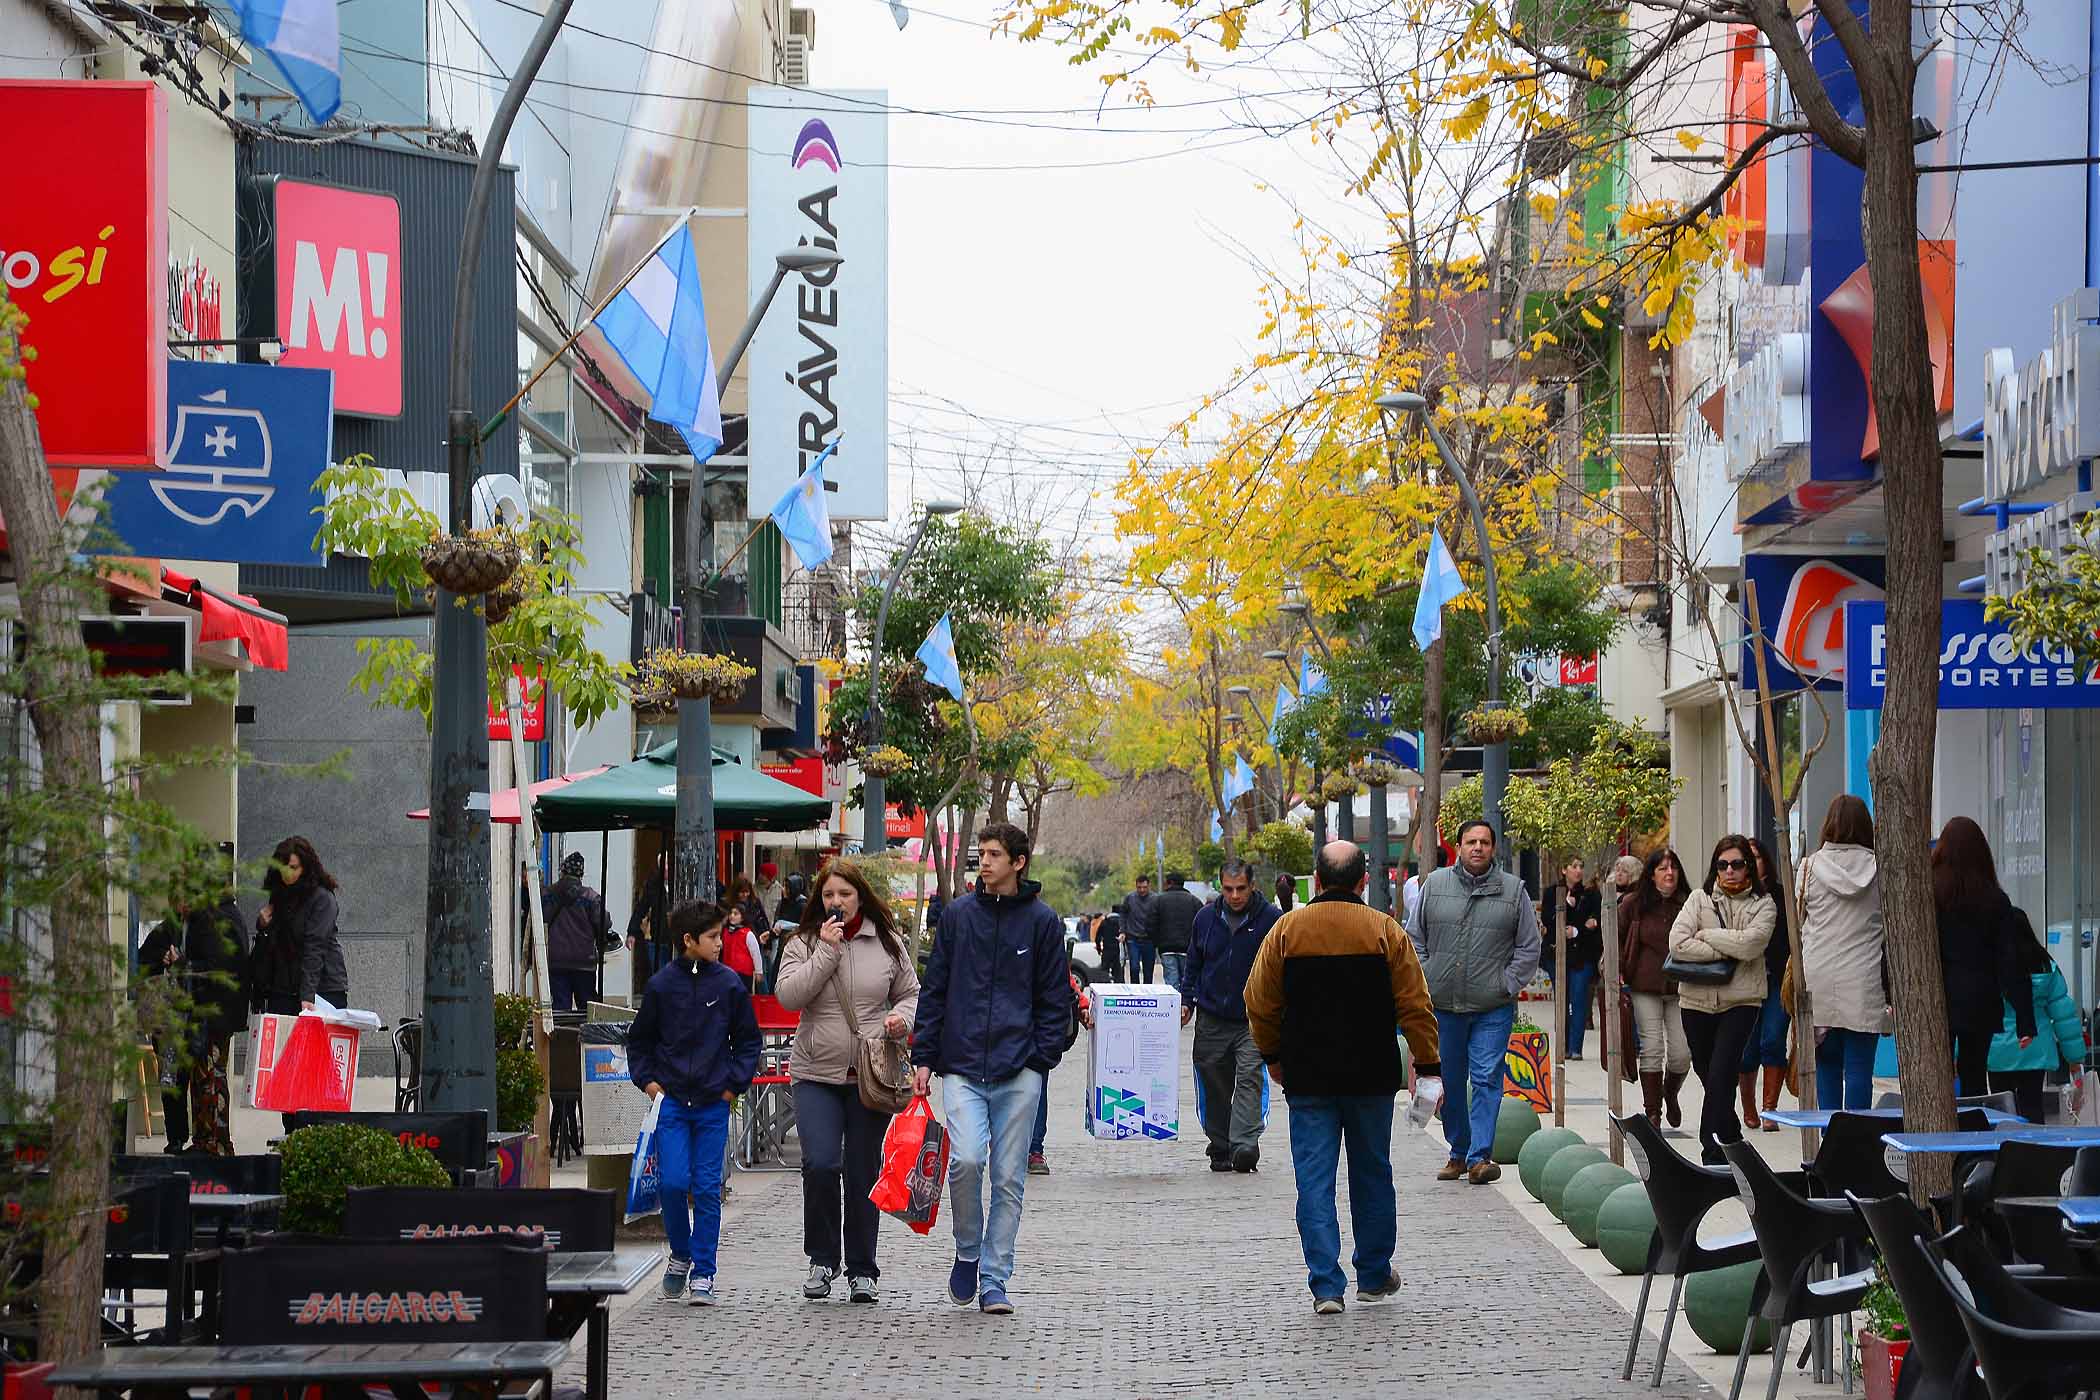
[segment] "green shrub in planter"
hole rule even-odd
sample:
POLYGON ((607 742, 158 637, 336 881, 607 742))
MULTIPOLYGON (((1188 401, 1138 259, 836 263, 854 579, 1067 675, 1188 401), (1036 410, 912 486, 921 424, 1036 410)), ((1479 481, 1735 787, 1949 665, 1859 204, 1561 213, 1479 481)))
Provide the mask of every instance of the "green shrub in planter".
POLYGON ((1572 1178, 1563 1194, 1563 1221, 1579 1242, 1586 1246, 1597 1246, 1598 1215, 1604 1202, 1613 1191, 1638 1179, 1622 1166, 1607 1161, 1584 1168, 1572 1178))
POLYGON ((1619 1187, 1607 1196, 1598 1211, 1596 1228, 1597 1244, 1607 1260, 1622 1274, 1637 1275, 1645 1271, 1656 1229, 1655 1215, 1645 1187, 1636 1181, 1619 1187))
POLYGON ((1526 1100, 1506 1095, 1500 1102, 1496 1131, 1490 1153, 1491 1161, 1507 1166, 1516 1163, 1521 1149, 1526 1142, 1541 1130, 1541 1118, 1526 1100))
POLYGON ((1565 1220, 1564 1192, 1576 1174, 1588 1166, 1610 1160, 1601 1149, 1583 1143, 1561 1148, 1547 1164, 1541 1178, 1541 1199, 1557 1219, 1565 1220))
MULTIPOLYGON (((1724 1268, 1695 1274, 1686 1280, 1683 1302, 1683 1315, 1696 1334, 1719 1354, 1734 1355, 1740 1349, 1752 1291, 1763 1265, 1755 1260, 1724 1268)), ((1761 1318, 1752 1332, 1750 1352, 1754 1355, 1769 1351, 1771 1344, 1771 1325, 1761 1318)))
POLYGON ((1534 1198, 1543 1200, 1543 1172, 1550 1159, 1564 1147, 1583 1143, 1582 1136, 1571 1128, 1544 1128, 1528 1137, 1519 1150, 1517 1161, 1520 1179, 1524 1187, 1534 1198))
POLYGON ((530 998, 505 993, 495 998, 497 1098, 497 1131, 531 1131, 547 1085, 531 1041, 531 1025, 534 1009, 530 998))
POLYGON ((428 1149, 404 1146, 391 1135, 372 1127, 348 1123, 327 1123, 296 1130, 285 1137, 278 1148, 283 1159, 282 1186, 286 1199, 282 1219, 287 1232, 340 1234, 348 1190, 355 1187, 396 1186, 449 1187, 451 1177, 428 1149))

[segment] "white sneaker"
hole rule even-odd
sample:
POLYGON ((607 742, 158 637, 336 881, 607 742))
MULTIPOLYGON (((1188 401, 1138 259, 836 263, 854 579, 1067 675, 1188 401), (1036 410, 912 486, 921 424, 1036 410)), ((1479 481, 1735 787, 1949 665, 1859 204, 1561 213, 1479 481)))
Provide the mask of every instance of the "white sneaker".
POLYGON ((857 1304, 871 1304, 879 1301, 879 1292, 876 1278, 867 1276, 855 1276, 850 1279, 850 1301, 857 1304))
POLYGON ((837 1271, 826 1266, 813 1264, 802 1290, 804 1298, 813 1301, 830 1297, 833 1282, 837 1276, 837 1271))
POLYGON ((696 1272, 690 1278, 686 1299, 689 1304, 695 1306, 713 1306, 717 1301, 715 1289, 715 1279, 711 1276, 700 1276, 696 1272))

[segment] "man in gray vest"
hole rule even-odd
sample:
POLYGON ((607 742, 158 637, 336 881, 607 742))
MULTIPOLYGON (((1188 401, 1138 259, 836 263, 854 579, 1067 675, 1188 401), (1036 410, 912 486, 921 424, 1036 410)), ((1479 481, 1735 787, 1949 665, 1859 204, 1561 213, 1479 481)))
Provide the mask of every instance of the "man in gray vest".
POLYGON ((1502 1094, 1505 1056, 1518 993, 1530 980, 1541 962, 1541 937, 1534 904, 1519 878, 1494 866, 1496 833, 1488 821, 1476 819, 1462 825, 1457 838, 1458 864, 1434 871, 1422 880, 1420 901, 1409 915, 1407 930, 1419 950, 1437 1019, 1442 1063, 1456 1071, 1443 1076, 1448 1090, 1441 1112, 1451 1155, 1437 1179, 1485 1184, 1500 1178, 1500 1169, 1490 1158, 1502 1094))

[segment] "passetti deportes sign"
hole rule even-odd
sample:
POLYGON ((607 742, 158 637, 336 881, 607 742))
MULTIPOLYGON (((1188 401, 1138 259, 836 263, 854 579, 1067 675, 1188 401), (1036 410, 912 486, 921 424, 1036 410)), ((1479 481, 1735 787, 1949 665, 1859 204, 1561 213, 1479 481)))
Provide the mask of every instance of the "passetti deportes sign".
MULTIPOLYGON (((1940 627, 1938 704, 1941 709, 2100 708, 2100 665, 2082 664, 2065 650, 2022 645, 2004 623, 1986 621, 1982 601, 1943 600, 1940 627)), ((1881 709, 1886 681, 1886 606, 1882 601, 1859 601, 1846 605, 1847 663, 1844 698, 1847 709, 1881 709)))

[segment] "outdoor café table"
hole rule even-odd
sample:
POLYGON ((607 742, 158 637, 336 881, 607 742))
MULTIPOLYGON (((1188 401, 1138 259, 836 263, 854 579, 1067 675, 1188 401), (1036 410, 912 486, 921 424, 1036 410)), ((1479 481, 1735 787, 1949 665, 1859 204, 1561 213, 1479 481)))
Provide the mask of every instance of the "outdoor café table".
MULTIPOLYGON (((1760 1110, 1760 1118, 1788 1128, 1826 1130, 1836 1110, 1820 1109, 1782 1109, 1760 1110)), ((1851 1116, 1887 1119, 1900 1123, 1904 1111, 1899 1108, 1876 1108, 1861 1110, 1843 1110, 1851 1116)), ((1984 1109, 1987 1121, 1994 1126, 2025 1126, 2026 1120, 2015 1114, 1996 1109, 1984 1109)))
MULTIPOLYGON (((1898 1155, 1939 1154, 1954 1156, 1953 1182, 1961 1182, 1968 1164, 1975 1159, 1994 1156, 2005 1142, 2013 1140, 2030 1141, 2073 1148, 2100 1147, 2100 1127, 2072 1125, 2051 1126, 2017 1125, 1974 1131, 1891 1133, 1883 1135, 1882 1142, 1898 1155)), ((1955 1214, 1960 1216, 1961 1194, 1957 1189, 1954 1199, 1955 1214)), ((1908 1173, 1897 1173, 1906 1179, 1908 1173)))
POLYGON ((579 1323, 587 1323, 586 1392, 589 1400, 609 1400, 609 1325, 611 1297, 632 1292, 653 1274, 665 1256, 660 1248, 642 1247, 603 1252, 554 1253, 549 1256, 546 1286, 550 1304, 550 1332, 571 1337, 579 1323))
POLYGON ((567 1341, 551 1341, 362 1345, 254 1345, 219 1347, 147 1347, 106 1349, 92 1358, 55 1368, 47 1379, 51 1387, 72 1386, 93 1390, 106 1397, 119 1397, 135 1387, 282 1387, 285 1394, 297 1394, 309 1385, 320 1385, 327 1394, 362 1395, 364 1384, 384 1385, 400 1400, 426 1400, 425 1382, 539 1382, 531 1394, 544 1396, 551 1388, 552 1377, 571 1352, 567 1341))
POLYGON ((2083 1229, 2100 1228, 2100 1197, 2063 1197, 2058 1203, 2061 1212, 2068 1224, 2083 1229))
POLYGON ((221 1248, 227 1247, 229 1230, 237 1222, 253 1222, 256 1218, 274 1215, 285 1203, 286 1197, 282 1194, 193 1192, 189 1198, 192 1215, 208 1218, 216 1225, 217 1243, 221 1248))

